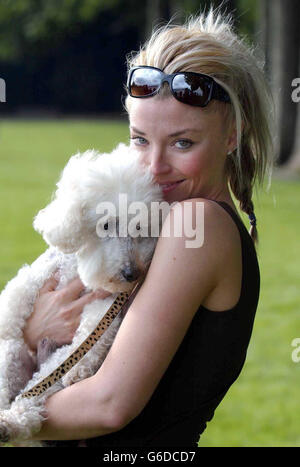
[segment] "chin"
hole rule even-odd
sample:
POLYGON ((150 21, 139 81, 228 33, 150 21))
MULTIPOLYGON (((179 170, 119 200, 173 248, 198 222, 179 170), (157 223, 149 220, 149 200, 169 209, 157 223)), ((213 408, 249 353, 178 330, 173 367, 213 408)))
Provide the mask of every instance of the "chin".
POLYGON ((171 204, 171 203, 175 202, 179 202, 184 200, 190 198, 190 196, 186 194, 182 193, 177 193, 174 189, 174 193, 172 192, 168 193, 165 195, 164 196, 164 200, 171 204))
POLYGON ((191 192, 191 190, 187 190, 187 186, 185 186, 187 181, 185 179, 185 181, 173 190, 167 193, 164 193, 163 198, 164 196, 164 200, 170 203, 175 202, 179 202, 188 199, 192 197, 191 192))

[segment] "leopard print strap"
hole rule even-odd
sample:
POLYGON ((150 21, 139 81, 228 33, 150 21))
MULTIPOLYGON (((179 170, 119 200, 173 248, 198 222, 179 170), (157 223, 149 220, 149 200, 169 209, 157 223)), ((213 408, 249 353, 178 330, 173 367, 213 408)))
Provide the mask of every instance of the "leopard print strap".
MULTIPOLYGON (((40 395, 63 377, 74 365, 78 363, 95 344, 98 340, 108 328, 119 313, 129 298, 130 294, 126 292, 120 292, 110 307, 91 334, 87 338, 66 360, 49 375, 40 382, 27 391, 21 394, 22 399, 40 395)), ((136 288, 131 292, 131 296, 136 288)))

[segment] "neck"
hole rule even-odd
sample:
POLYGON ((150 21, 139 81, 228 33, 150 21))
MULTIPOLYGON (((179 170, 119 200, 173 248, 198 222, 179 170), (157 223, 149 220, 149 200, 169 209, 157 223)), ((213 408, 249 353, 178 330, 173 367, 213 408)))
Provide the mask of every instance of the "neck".
POLYGON ((230 206, 237 212, 236 208, 229 189, 228 185, 226 184, 219 188, 214 187, 210 190, 208 190, 204 197, 208 199, 211 199, 215 201, 220 201, 225 202, 230 206))

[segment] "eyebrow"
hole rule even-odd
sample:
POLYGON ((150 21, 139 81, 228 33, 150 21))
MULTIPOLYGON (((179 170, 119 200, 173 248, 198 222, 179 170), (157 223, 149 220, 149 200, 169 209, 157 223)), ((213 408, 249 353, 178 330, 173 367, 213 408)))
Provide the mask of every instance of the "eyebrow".
MULTIPOLYGON (((170 137, 174 137, 179 136, 185 133, 192 132, 198 132, 198 130, 190 128, 187 128, 174 133, 167 135, 170 137)), ((129 127, 135 132, 141 135, 145 136, 146 134, 146 133, 140 130, 133 126, 129 127)))
POLYGON ((168 136, 173 137, 179 136, 185 133, 198 132, 199 130, 194 129, 190 128, 186 128, 188 129, 181 130, 177 132, 173 133, 168 136))
POLYGON ((146 133, 145 133, 133 126, 130 126, 130 129, 137 133, 142 135, 146 135, 146 133))

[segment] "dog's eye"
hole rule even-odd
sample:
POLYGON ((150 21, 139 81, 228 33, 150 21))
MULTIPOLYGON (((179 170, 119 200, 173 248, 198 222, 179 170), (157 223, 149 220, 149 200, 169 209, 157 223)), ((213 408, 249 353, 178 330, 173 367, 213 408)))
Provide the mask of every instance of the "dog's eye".
POLYGON ((108 230, 108 223, 104 224, 103 228, 104 230, 108 230))

